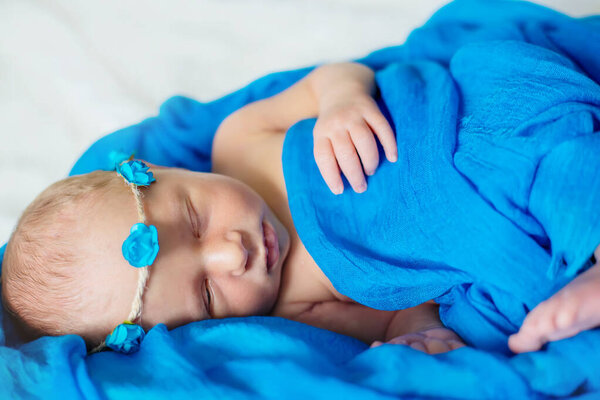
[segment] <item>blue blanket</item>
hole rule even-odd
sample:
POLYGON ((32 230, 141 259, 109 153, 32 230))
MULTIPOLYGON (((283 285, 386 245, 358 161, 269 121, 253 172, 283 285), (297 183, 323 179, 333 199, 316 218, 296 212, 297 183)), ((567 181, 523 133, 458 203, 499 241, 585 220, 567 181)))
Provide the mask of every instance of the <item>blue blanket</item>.
MULTIPOLYGON (((390 345, 372 349, 355 339, 277 317, 249 317, 195 322, 169 331, 161 324, 148 333, 140 352, 129 356, 108 352, 86 356, 85 345, 79 336, 46 337, 24 344, 15 339, 10 321, 4 316, 0 340, 0 385, 8 397, 85 398, 125 397, 186 398, 193 394, 208 398, 281 398, 284 392, 294 398, 355 398, 368 399, 440 397, 471 398, 540 398, 581 395, 600 396, 600 330, 594 330, 545 346, 542 351, 514 356, 506 348, 507 335, 516 331, 528 311, 590 265, 590 256, 600 241, 600 160, 600 62, 600 18, 573 19, 544 8, 523 2, 459 0, 438 11, 424 27, 413 32, 404 45, 382 49, 358 60, 376 70, 380 106, 396 130, 400 160, 392 165, 383 159, 366 192, 358 195, 347 188, 342 196, 333 196, 322 181, 312 155, 311 132, 315 119, 300 121, 288 131, 284 144, 283 165, 292 216, 303 243, 339 291, 370 307, 385 309, 405 308, 433 298, 441 304, 441 318, 472 346, 432 357, 403 346, 390 345)), ((110 168, 115 152, 131 153, 155 163, 210 172, 210 150, 214 132, 224 117, 245 104, 280 92, 307 74, 312 68, 270 74, 223 98, 207 104, 176 96, 163 105, 158 116, 100 139, 76 163, 71 174, 110 168)))

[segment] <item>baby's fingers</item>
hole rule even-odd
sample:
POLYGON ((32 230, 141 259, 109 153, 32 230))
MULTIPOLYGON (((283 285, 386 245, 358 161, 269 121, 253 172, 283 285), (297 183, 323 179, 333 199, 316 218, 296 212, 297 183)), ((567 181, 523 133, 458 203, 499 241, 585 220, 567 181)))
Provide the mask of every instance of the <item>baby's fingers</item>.
POLYGON ((376 111, 373 111, 365 115, 365 119, 370 126, 372 130, 377 136, 383 147, 388 161, 393 162, 397 161, 398 155, 396 140, 394 132, 386 119, 376 106, 376 111))
POLYGON ((452 349, 449 343, 443 340, 432 338, 426 338, 424 341, 425 346, 427 350, 426 350, 428 354, 435 354, 444 353, 452 350, 452 349))
POLYGON ((373 175, 379 163, 379 155, 376 141, 373 133, 365 121, 360 121, 362 122, 351 126, 349 130, 352 141, 361 159, 364 170, 367 175, 373 175))
POLYGON ((448 340, 446 343, 450 346, 451 350, 454 350, 459 348, 466 347, 466 344, 463 342, 456 340, 448 340))
POLYGON ((448 341, 434 338, 424 337, 417 340, 407 341, 405 344, 413 348, 414 349, 422 351, 429 354, 436 354, 448 352, 457 348, 463 347, 456 343, 451 343, 454 341, 448 341))
POLYGON ((340 175, 340 171, 337 163, 335 157, 331 142, 328 138, 316 138, 313 151, 314 151, 314 157, 319 170, 330 190, 335 194, 341 194, 343 191, 343 183, 340 175))
POLYGON ((347 131, 334 135, 332 142, 333 148, 339 166, 355 192, 360 193, 364 192, 366 190, 367 186, 362 167, 354 145, 347 131))

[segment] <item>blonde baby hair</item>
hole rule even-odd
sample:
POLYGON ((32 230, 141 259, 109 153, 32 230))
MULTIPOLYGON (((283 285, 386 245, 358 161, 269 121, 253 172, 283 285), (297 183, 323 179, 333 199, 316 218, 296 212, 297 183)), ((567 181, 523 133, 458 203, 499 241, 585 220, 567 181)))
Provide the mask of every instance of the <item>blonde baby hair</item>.
POLYGON ((102 338, 85 337, 78 322, 72 317, 79 314, 86 305, 86 298, 82 292, 74 293, 76 286, 74 282, 84 260, 74 249, 73 244, 77 233, 78 219, 85 217, 90 205, 102 200, 101 194, 123 193, 123 180, 113 171, 95 171, 90 173, 66 178, 51 185, 35 198, 22 214, 8 242, 2 265, 2 274, 1 281, 3 306, 14 319, 19 332, 30 339, 44 335, 57 335, 73 333, 82 335, 88 344, 97 344, 102 338))

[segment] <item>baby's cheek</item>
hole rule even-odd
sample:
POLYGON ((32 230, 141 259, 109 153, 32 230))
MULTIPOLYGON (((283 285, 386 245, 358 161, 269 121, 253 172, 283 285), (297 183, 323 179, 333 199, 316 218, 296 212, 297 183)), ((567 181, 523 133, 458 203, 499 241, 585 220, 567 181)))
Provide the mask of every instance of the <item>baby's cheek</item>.
POLYGON ((160 323, 165 324, 169 330, 198 320, 199 320, 201 311, 199 307, 190 307, 187 299, 182 290, 170 292, 168 295, 157 295, 157 292, 148 292, 144 299, 144 303, 141 316, 141 324, 144 329, 150 329, 160 323))
POLYGON ((232 294, 232 314, 228 316, 242 316, 267 315, 273 307, 277 298, 277 294, 272 288, 254 287, 247 287, 242 290, 237 291, 232 294))

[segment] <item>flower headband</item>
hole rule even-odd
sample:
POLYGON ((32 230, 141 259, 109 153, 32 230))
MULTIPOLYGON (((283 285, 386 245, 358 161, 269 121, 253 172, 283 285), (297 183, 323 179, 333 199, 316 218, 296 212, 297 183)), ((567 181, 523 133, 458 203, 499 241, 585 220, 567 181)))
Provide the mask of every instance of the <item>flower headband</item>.
POLYGON ((142 296, 149 275, 148 268, 154 261, 159 250, 158 240, 156 227, 152 225, 146 225, 146 219, 141 198, 142 198, 138 186, 149 186, 155 180, 147 165, 140 161, 134 161, 130 159, 116 165, 116 171, 125 181, 130 188, 135 197, 139 222, 131 227, 129 235, 122 245, 122 252, 125 259, 134 267, 138 268, 138 279, 136 292, 128 318, 114 329, 101 344, 94 348, 91 353, 100 351, 107 347, 125 354, 130 354, 138 350, 145 335, 143 328, 133 322, 141 315, 142 307, 142 296))

